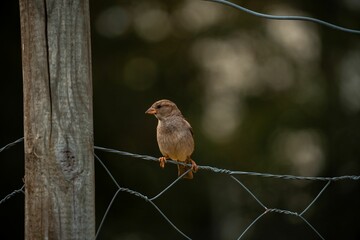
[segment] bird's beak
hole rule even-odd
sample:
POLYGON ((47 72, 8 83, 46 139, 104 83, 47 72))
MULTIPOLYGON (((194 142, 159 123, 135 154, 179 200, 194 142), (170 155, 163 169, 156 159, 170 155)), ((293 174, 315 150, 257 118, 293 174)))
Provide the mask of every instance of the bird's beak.
POLYGON ((152 114, 152 115, 157 113, 156 109, 152 107, 151 107, 144 113, 147 114, 152 114))

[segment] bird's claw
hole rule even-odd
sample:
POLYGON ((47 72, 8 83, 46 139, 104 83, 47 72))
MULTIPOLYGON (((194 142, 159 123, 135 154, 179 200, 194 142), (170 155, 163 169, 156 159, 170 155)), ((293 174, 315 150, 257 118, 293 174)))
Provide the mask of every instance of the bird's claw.
POLYGON ((198 171, 198 167, 196 163, 194 162, 196 161, 191 160, 191 166, 192 172, 196 173, 198 171))
POLYGON ((167 163, 167 158, 165 157, 160 157, 159 160, 161 169, 162 168, 166 167, 165 166, 166 161, 167 163))

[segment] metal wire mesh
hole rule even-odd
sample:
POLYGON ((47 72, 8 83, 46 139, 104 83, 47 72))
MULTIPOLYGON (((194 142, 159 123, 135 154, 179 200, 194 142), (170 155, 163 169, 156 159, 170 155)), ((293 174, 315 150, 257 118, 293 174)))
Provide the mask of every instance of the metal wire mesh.
MULTIPOLYGON (((354 175, 348 175, 333 177, 316 177, 285 175, 279 175, 267 173, 237 171, 219 168, 211 166, 199 166, 199 171, 210 171, 219 174, 223 174, 228 176, 250 195, 254 202, 260 206, 263 210, 244 230, 237 239, 242 239, 249 229, 255 226, 257 222, 267 214, 274 213, 289 215, 297 217, 307 226, 311 229, 318 238, 325 239, 321 233, 304 216, 307 211, 312 207, 329 187, 332 182, 346 180, 359 181, 360 176, 354 175), (259 197, 246 186, 238 177, 243 175, 267 178, 272 178, 284 180, 309 181, 318 181, 325 184, 308 205, 300 212, 296 212, 285 209, 271 208, 261 201, 259 197)), ((186 239, 192 239, 177 227, 153 201, 161 197, 164 193, 178 183, 182 176, 178 177, 156 195, 152 197, 147 196, 137 191, 121 186, 111 172, 100 158, 94 153, 95 158, 105 170, 117 188, 107 209, 103 216, 95 237, 97 238, 105 222, 107 216, 115 200, 120 192, 124 192, 140 198, 147 202, 157 210, 161 215, 180 235, 186 239)), ((208 1, 223 4, 259 17, 274 20, 296 20, 313 22, 319 24, 338 30, 345 32, 359 34, 360 31, 343 27, 324 21, 315 18, 300 16, 276 16, 257 12, 225 0, 206 0, 208 1)), ((159 159, 151 156, 136 154, 118 150, 95 146, 93 150, 106 152, 155 162, 159 159)), ((14 197, 19 193, 25 193, 25 184, 0 199, 0 205, 14 197)), ((0 148, 0 153, 22 142, 24 138, 21 138, 0 148)), ((184 164, 170 160, 167 162, 174 164, 184 164)))
MULTIPOLYGON (((199 171, 210 171, 219 174, 227 175, 249 194, 256 204, 258 204, 263 210, 245 229, 237 239, 242 239, 250 228, 254 227, 258 221, 266 215, 272 213, 291 215, 300 219, 304 224, 310 228, 319 239, 325 239, 323 235, 317 230, 315 226, 308 221, 304 216, 305 214, 314 204, 330 185, 333 182, 346 180, 359 181, 360 176, 354 175, 349 175, 334 177, 309 177, 289 175, 280 175, 265 173, 238 171, 236 171, 209 166, 199 166, 199 171), (324 185, 321 189, 308 205, 300 212, 295 212, 290 210, 274 208, 269 207, 237 177, 243 175, 253 176, 267 178, 272 178, 284 180, 311 181, 317 181, 324 182, 324 185)), ((192 239, 189 235, 185 234, 181 229, 172 222, 154 201, 163 196, 163 194, 179 182, 179 181, 187 172, 177 178, 166 187, 153 197, 150 197, 134 190, 121 186, 113 175, 96 153, 94 153, 95 158, 105 170, 117 188, 103 216, 96 233, 95 239, 97 238, 104 224, 108 214, 119 193, 124 192, 133 195, 142 199, 155 208, 171 227, 181 235, 184 239, 192 239)), ((119 155, 150 161, 158 162, 158 158, 146 155, 136 154, 124 151, 113 149, 95 146, 93 150, 97 151, 106 152, 119 155)), ((7 195, 0 200, 0 205, 19 193, 24 193, 24 185, 7 195)), ((1 152, 23 141, 23 137, 17 140, 8 144, 0 149, 1 152)), ((174 164, 183 164, 172 160, 168 160, 169 163, 174 164)))

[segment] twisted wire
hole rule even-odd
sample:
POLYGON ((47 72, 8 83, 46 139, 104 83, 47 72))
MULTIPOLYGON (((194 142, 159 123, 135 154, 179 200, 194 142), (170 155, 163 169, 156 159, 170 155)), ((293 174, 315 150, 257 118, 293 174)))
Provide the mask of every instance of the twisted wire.
POLYGON ((357 34, 360 34, 360 30, 358 30, 342 27, 322 20, 315 18, 303 16, 281 16, 266 14, 254 11, 226 0, 204 0, 206 1, 218 3, 226 5, 253 15, 259 17, 274 20, 295 20, 312 22, 323 25, 330 28, 345 32, 357 34))
POLYGON ((21 142, 25 139, 23 138, 24 137, 20 138, 10 143, 9 143, 3 147, 1 149, 0 147, 0 152, 1 152, 11 147, 12 147, 21 142))
POLYGON ((5 201, 9 199, 15 195, 19 193, 25 193, 24 191, 25 185, 24 185, 19 189, 15 190, 9 194, 4 197, 4 198, 0 200, 0 205, 4 203, 5 201))
MULTIPOLYGON (((326 239, 317 230, 304 216, 304 215, 308 210, 319 198, 330 185, 331 182, 346 180, 351 180, 358 181, 360 176, 356 175, 349 175, 333 177, 309 177, 289 175, 281 175, 275 174, 254 172, 236 171, 209 166, 198 166, 199 170, 211 171, 217 173, 227 175, 238 184, 264 209, 246 228, 237 239, 241 239, 247 232, 253 226, 265 215, 269 213, 274 213, 290 215, 299 218, 310 227, 317 236, 321 239, 326 239), (284 209, 272 208, 267 207, 249 188, 236 177, 241 175, 288 180, 322 181, 326 183, 309 204, 305 208, 302 212, 299 213, 284 209)), ((151 204, 168 223, 175 230, 183 237, 186 239, 192 239, 179 229, 165 214, 154 202, 156 199, 160 198, 163 194, 177 183, 181 178, 187 174, 190 169, 182 175, 178 177, 174 180, 166 187, 156 195, 152 197, 149 197, 137 191, 125 187, 121 187, 111 172, 99 157, 94 153, 95 159, 100 163, 116 186, 117 188, 103 216, 100 224, 96 232, 95 240, 98 237, 106 218, 113 204, 120 192, 124 192, 140 198, 151 204)), ((157 158, 147 155, 136 154, 124 151, 96 146, 94 146, 94 150, 111 153, 124 156, 151 161, 159 161, 157 158)), ((24 185, 19 189, 15 190, 0 200, 0 205, 18 193, 24 193, 24 185)), ((23 141, 23 137, 6 145, 0 149, 0 152, 13 146, 23 141)), ((171 160, 166 161, 172 164, 191 165, 171 160)))
POLYGON ((192 169, 190 169, 184 173, 176 179, 168 186, 158 194, 154 197, 150 198, 136 191, 126 188, 120 187, 119 183, 116 180, 113 176, 110 171, 106 166, 96 154, 94 154, 94 155, 96 159, 101 165, 105 170, 111 178, 118 188, 107 208, 107 209, 103 216, 100 224, 97 230, 96 234, 95 239, 97 239, 103 224, 110 209, 115 199, 120 191, 129 193, 130 194, 141 198, 152 205, 163 217, 173 228, 185 238, 188 239, 192 239, 189 237, 178 228, 161 210, 153 201, 159 197, 170 188, 178 181, 190 171, 192 169))
MULTIPOLYGON (((310 227, 319 238, 324 240, 325 239, 307 219, 303 216, 308 210, 314 204, 333 181, 348 180, 352 180, 356 181, 360 179, 360 176, 354 175, 349 175, 334 177, 309 177, 289 175, 281 175, 266 173, 235 171, 209 166, 198 166, 198 170, 206 170, 221 174, 226 174, 243 188, 264 210, 258 217, 252 221, 237 239, 241 239, 252 226, 267 213, 275 213, 291 215, 299 218, 310 227), (247 187, 239 179, 235 177, 237 175, 244 175, 260 177, 281 179, 286 180, 295 180, 318 181, 325 181, 326 183, 324 186, 309 204, 305 208, 301 213, 295 212, 289 210, 274 208, 269 208, 247 187)), ((168 222, 174 229, 187 239, 191 239, 177 228, 166 216, 152 201, 159 197, 182 178, 183 174, 175 180, 167 187, 154 197, 150 198, 142 195, 141 198, 151 203, 168 222)), ((146 155, 136 154, 118 150, 95 146, 93 149, 125 156, 137 158, 149 161, 159 161, 158 158, 146 155)), ((187 164, 171 160, 168 160, 168 163, 186 165, 191 167, 191 164, 187 164)), ((134 195, 140 193, 135 191, 130 193, 134 195)))
MULTIPOLYGON (((333 177, 316 177, 304 176, 286 175, 266 173, 255 172, 239 171, 234 171, 226 169, 219 168, 211 166, 205 166, 199 165, 198 168, 200 170, 204 170, 211 171, 215 173, 225 174, 230 175, 242 175, 262 177, 267 178, 271 178, 289 180, 298 180, 321 181, 329 181, 352 180, 356 180, 354 181, 360 180, 360 175, 348 175, 333 177)), ((146 155, 136 154, 128 152, 107 148, 95 146, 94 149, 123 156, 131 157, 145 160, 150 161, 154 161, 158 162, 160 160, 152 156, 146 155)), ((173 164, 186 165, 191 167, 191 164, 187 164, 179 162, 172 160, 167 160, 167 162, 173 164)))

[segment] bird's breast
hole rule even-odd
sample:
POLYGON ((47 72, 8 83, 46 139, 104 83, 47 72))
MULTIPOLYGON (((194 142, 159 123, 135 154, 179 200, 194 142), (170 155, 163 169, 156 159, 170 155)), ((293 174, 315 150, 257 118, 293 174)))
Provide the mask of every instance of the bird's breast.
POLYGON ((177 123, 177 121, 167 122, 159 121, 157 129, 157 139, 160 151, 163 155, 175 160, 181 161, 185 161, 189 158, 192 153, 194 149, 194 141, 191 132, 188 127, 180 123, 182 122, 177 123))

